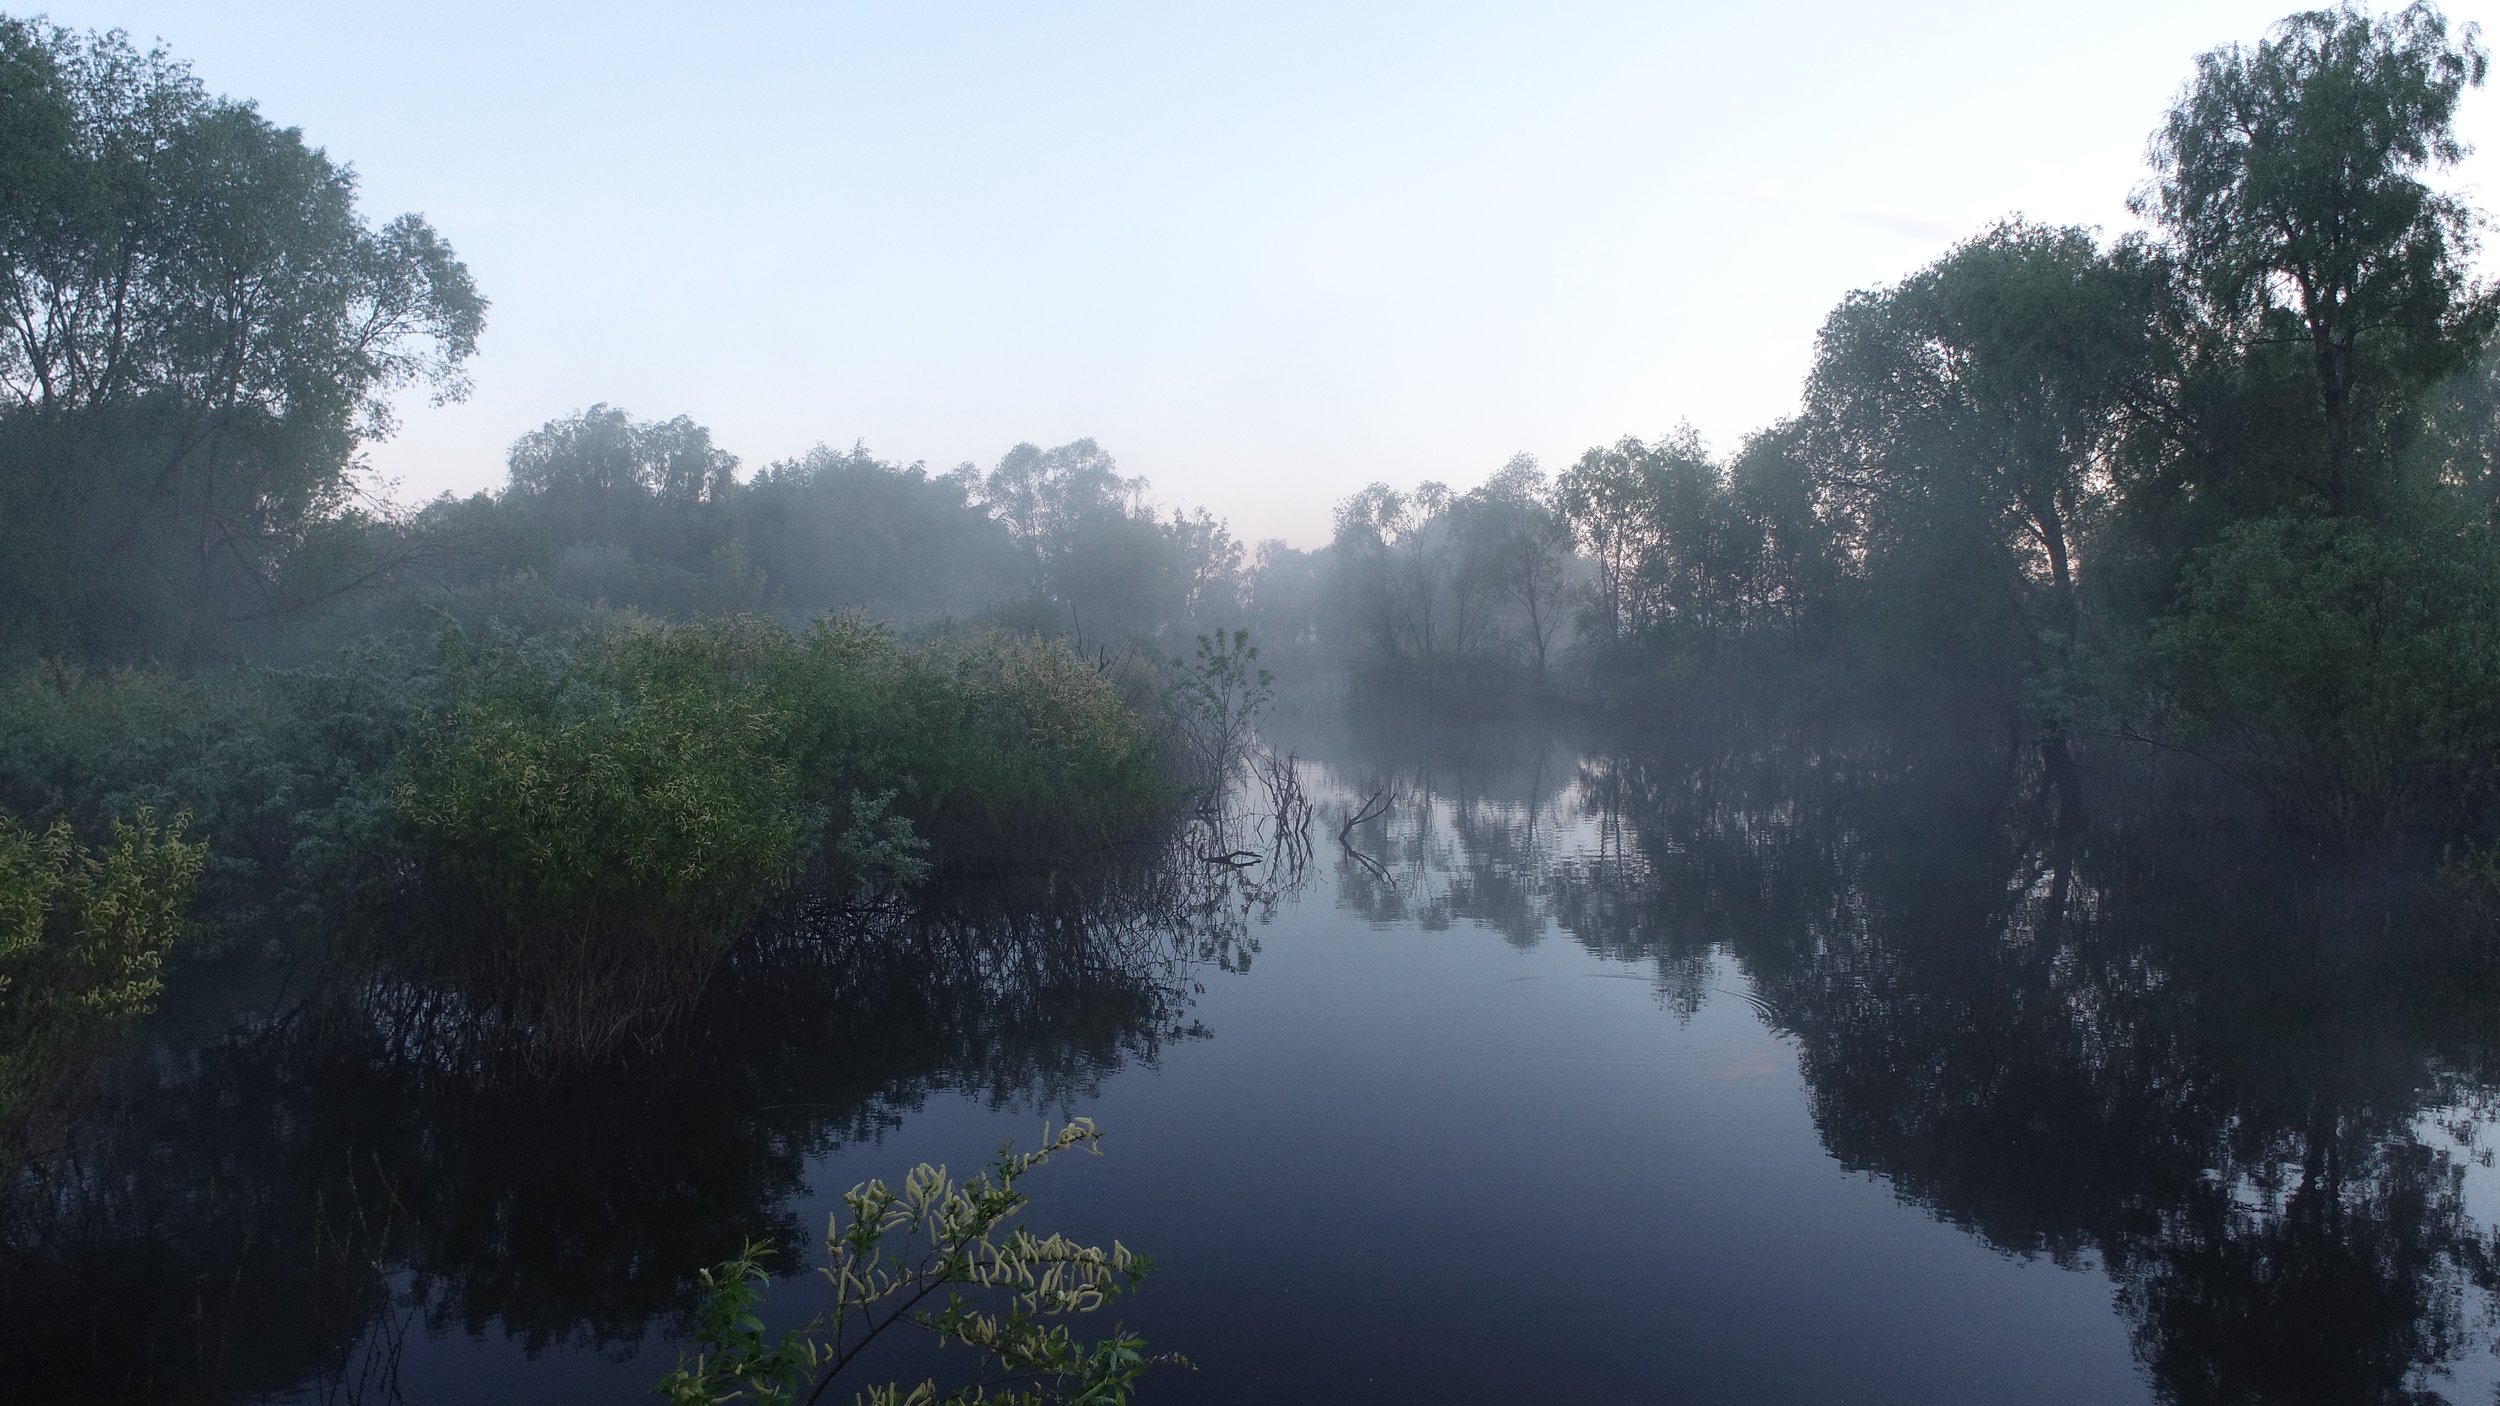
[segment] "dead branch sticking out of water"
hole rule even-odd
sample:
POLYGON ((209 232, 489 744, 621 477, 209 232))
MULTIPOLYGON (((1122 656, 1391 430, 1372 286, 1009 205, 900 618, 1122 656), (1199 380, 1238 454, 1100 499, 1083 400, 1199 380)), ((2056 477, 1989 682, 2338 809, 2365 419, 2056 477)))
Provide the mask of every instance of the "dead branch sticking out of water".
POLYGON ((1351 846, 1351 833, 1356 827, 1387 815, 1391 807, 1389 789, 1385 786, 1376 790, 1356 809, 1348 814, 1340 829, 1338 837, 1341 845, 1351 846))
POLYGON ((1266 752, 1257 759, 1254 771, 1269 799, 1271 832, 1268 858, 1281 866, 1301 866, 1309 857, 1309 830, 1315 811, 1302 785, 1297 757, 1266 752))
POLYGON ((1393 783, 1376 788, 1360 804, 1347 812, 1340 826, 1337 838, 1342 852, 1378 882, 1395 888, 1395 881, 1384 864, 1358 847, 1352 838, 1358 827, 1387 816, 1393 807, 1393 783))

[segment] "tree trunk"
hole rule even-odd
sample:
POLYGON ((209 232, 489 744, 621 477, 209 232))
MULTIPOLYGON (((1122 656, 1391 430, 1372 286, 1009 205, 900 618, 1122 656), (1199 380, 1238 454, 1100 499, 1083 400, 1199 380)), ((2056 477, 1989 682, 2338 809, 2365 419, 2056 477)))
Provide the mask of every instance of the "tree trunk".
POLYGON ((2325 492, 2330 515, 2343 516, 2352 510, 2352 471, 2356 450, 2351 393, 2352 348, 2344 344, 2329 326, 2317 325, 2313 332, 2322 406, 2327 423, 2328 459, 2325 492))

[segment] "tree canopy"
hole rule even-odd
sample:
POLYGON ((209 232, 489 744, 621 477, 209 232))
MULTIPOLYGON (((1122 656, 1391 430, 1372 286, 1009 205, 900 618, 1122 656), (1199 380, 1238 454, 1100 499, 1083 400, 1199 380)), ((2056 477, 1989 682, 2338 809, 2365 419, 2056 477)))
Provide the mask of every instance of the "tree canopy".
POLYGON ((354 173, 244 102, 209 96, 185 64, 126 40, 0 18, 0 535, 5 534, 7 630, 46 647, 128 656, 196 653, 227 617, 285 608, 290 551, 351 504, 358 445, 391 432, 394 396, 413 387, 459 397, 487 306, 450 246, 416 214, 373 224, 358 211, 354 173))
POLYGON ((2336 513, 2349 512, 2381 488, 2376 470, 2406 431, 2402 415, 2422 386, 2455 371, 2492 322, 2491 294, 2470 286, 2467 261, 2474 248, 2474 215, 2459 198, 2429 187, 2423 176, 2463 157, 2453 118, 2464 92, 2485 82, 2490 59, 2471 24, 2454 38, 2437 8, 2420 3, 2380 16, 2350 6, 2292 14, 2255 46, 2228 45, 2205 54, 2152 142, 2155 181, 2134 203, 2159 223, 2214 336, 2245 352, 2270 343, 2302 346, 2314 381, 2314 414, 2323 431, 2302 454, 2276 453, 2277 467, 2336 513))

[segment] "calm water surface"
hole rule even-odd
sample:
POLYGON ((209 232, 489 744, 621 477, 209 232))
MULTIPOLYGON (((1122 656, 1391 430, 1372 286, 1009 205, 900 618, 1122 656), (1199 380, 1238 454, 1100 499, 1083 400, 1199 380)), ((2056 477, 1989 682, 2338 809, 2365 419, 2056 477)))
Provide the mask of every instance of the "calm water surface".
MULTIPOLYGON (((967 1169, 1052 1116, 1091 1115, 1107 1132, 1104 1157, 1053 1164, 1034 1184, 1037 1223, 1150 1251, 1162 1270, 1123 1310, 1155 1345, 1189 1352, 1200 1370, 1150 1378, 1146 1401, 2188 1402, 2494 1400, 2493 997, 2414 904, 2417 886, 2344 875, 2219 824, 2189 826, 2107 777, 2061 796, 2022 755, 1986 745, 1606 744, 1529 729, 1327 729, 1280 730, 1319 809, 1307 866, 1269 860, 1089 928, 974 921, 893 955, 731 973, 697 1058, 556 1093, 481 1093, 400 1023, 314 1048, 279 1029, 215 1038, 226 1011, 177 1013, 111 1130, 19 1190, 0 1310, 0 1375, 50 1394, 214 1399, 635 1401, 674 1359, 689 1270, 765 1233, 803 1261, 844 1187, 927 1158, 967 1169), (1387 810, 1336 838, 1346 816, 1377 795, 1387 810)), ((803 1317, 814 1286, 786 1285, 776 1311, 803 1317)))

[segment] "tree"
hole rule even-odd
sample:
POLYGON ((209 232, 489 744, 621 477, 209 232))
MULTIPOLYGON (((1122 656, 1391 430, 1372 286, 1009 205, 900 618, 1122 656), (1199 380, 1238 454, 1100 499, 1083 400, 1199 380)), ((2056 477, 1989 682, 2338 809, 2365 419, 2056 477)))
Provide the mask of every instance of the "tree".
POLYGON ((1724 468, 1692 438, 1688 445, 1661 446, 1649 467, 1647 512, 1655 548, 1644 560, 1636 577, 1650 620, 1676 628, 1705 669, 1714 663, 1723 634, 1730 624, 1749 554, 1746 527, 1736 518, 1724 468))
POLYGON ((627 411, 602 403, 569 417, 551 420, 515 441, 507 459, 509 487, 520 492, 591 497, 632 495, 671 504, 714 502, 724 498, 735 481, 738 458, 713 446, 709 430, 683 415, 662 423, 637 423, 627 411))
POLYGON ((2207 52, 2152 143, 2157 183, 2135 199, 2135 209, 2158 219, 2214 326, 2240 348, 2290 341, 2305 345, 2324 432, 2308 481, 2331 514, 2361 507, 2376 485, 2364 480, 2362 458, 2394 447, 2411 394, 2460 366, 2491 321, 2492 301, 2467 286, 2474 216, 2461 201, 2429 189, 2421 175, 2462 158, 2452 119, 2463 92, 2484 82, 2489 61, 2471 24, 2453 39, 2437 9, 2420 2, 2390 16, 2374 16, 2350 6, 2293 14, 2253 49, 2235 44, 2207 52))
POLYGON ((1315 551, 1297 550, 1278 538, 1260 542, 1248 574, 1246 611, 1255 635, 1272 655, 1281 651, 1290 657, 1302 647, 1316 645, 1328 636, 1329 594, 1335 575, 1332 549, 1324 547, 1315 551))
MULTIPOLYGON (((1502 626, 1501 609, 1515 600, 1512 532, 1521 502, 1517 475, 1506 484, 1498 474, 1495 484, 1460 496, 1439 481, 1426 481, 1403 493, 1377 482, 1338 504, 1331 556, 1340 611, 1348 623, 1347 639, 1372 667, 1396 673, 1432 675, 1499 662, 1513 646, 1502 626)), ((1538 600, 1547 607, 1558 604, 1547 581, 1538 600)))
POLYGON ((1639 439, 1627 436, 1610 447, 1591 448, 1561 477, 1556 487, 1556 502, 1574 530, 1580 548, 1596 565, 1597 577, 1591 608, 1591 620, 1608 640, 1619 639, 1632 628, 1633 580, 1648 542, 1644 475, 1654 452, 1639 439))
POLYGON ((1143 511, 1148 483, 1143 477, 1121 476, 1115 459, 1089 437, 1045 451, 1032 443, 1020 443, 1006 453, 982 481, 983 494, 992 512, 1020 539, 1043 545, 1065 536, 1080 523, 1090 519, 1133 516, 1143 511))
POLYGON ((972 502, 960 475, 930 476, 922 464, 898 465, 878 460, 862 446, 840 454, 820 445, 798 458, 766 466, 735 499, 741 539, 763 573, 776 608, 801 618, 841 608, 861 608, 881 619, 905 620, 940 614, 972 614, 1018 599, 1030 588, 1028 565, 1004 525, 972 502))
POLYGON ((208 97, 189 69, 159 50, 139 53, 118 33, 96 36, 2 18, 0 25, 0 513, 15 634, 36 647, 108 654, 202 650, 218 618, 269 610, 279 598, 292 546, 350 501, 356 447, 393 429, 392 397, 414 385, 457 399, 487 306, 448 244, 417 215, 371 226, 356 209, 354 174, 243 102, 208 97))
POLYGON ((1742 613, 1748 627, 1768 631, 1782 640, 1793 663, 1804 660, 1810 621, 1832 613, 1842 592, 1842 550, 1828 513, 1803 429, 1792 419, 1751 437, 1730 465, 1729 490, 1734 509, 1746 526, 1752 556, 1744 582, 1742 613))
POLYGON ((683 415, 661 422, 640 422, 623 409, 603 404, 552 420, 518 438, 509 452, 507 489, 487 513, 514 529, 501 572, 530 571, 572 597, 672 615, 751 609, 760 604, 765 587, 733 515, 738 457, 713 446, 709 430, 683 415))
POLYGON ((1472 567, 1504 601, 1517 609, 1538 683, 1548 679, 1552 644, 1565 619, 1564 602, 1572 553, 1572 531, 1569 522, 1552 505, 1552 490, 1533 456, 1521 454, 1460 501, 1472 567))
POLYGON ((1421 664, 1432 637, 1431 594, 1417 600, 1407 598, 1412 573, 1401 570, 1400 555, 1409 548, 1417 521, 1405 495, 1377 481, 1335 505, 1331 555, 1335 571, 1339 611, 1346 620, 1348 642, 1359 641, 1376 662, 1396 668, 1421 664))
POLYGON ((655 537, 682 537, 689 520, 724 506, 736 484, 737 457, 712 445, 709 430, 683 415, 664 422, 639 422, 624 409, 603 404, 549 421, 516 439, 507 456, 507 502, 524 507, 536 520, 541 543, 556 549, 587 542, 642 548, 644 555, 674 556, 716 545, 644 540, 655 537))
POLYGON ((1648 635, 1650 651, 1687 652, 1706 669, 1735 618, 1757 542, 1730 495, 1727 473, 1689 425, 1652 445, 1628 436, 1613 446, 1590 449, 1558 482, 1554 498, 1582 549, 1596 564, 1597 579, 1587 615, 1592 632, 1617 646, 1648 635))
POLYGON ((2190 564, 2176 611, 2154 623, 2150 643, 2167 708, 2166 731, 2264 796, 2281 819, 2347 839, 2364 839, 2401 823, 2451 827, 2474 823, 2500 784, 2500 567, 2486 538, 2434 524, 2273 517, 2240 524, 2190 564))
POLYGON ((981 481, 982 502, 1031 557, 1035 590, 1070 634, 1079 639, 1118 640, 1177 635, 1206 616, 1237 616, 1241 548, 1222 522, 1202 513, 1159 519, 1143 477, 1122 476, 1113 457, 1089 437, 1045 451, 1030 443, 1016 445, 981 481))
POLYGON ((2125 242, 2105 252, 2085 229, 2036 226, 2017 220, 1998 224, 1892 288, 1853 295, 1828 321, 1807 399, 1845 491, 1880 534, 1927 533, 1946 522, 1977 526, 1992 555, 2025 577, 2044 578, 2051 595, 2049 629, 2070 646, 2080 626, 2075 570, 2079 528, 2112 486, 2109 459, 2135 405, 2152 391, 2162 356, 2157 337, 2166 273, 2147 249, 2125 242))

